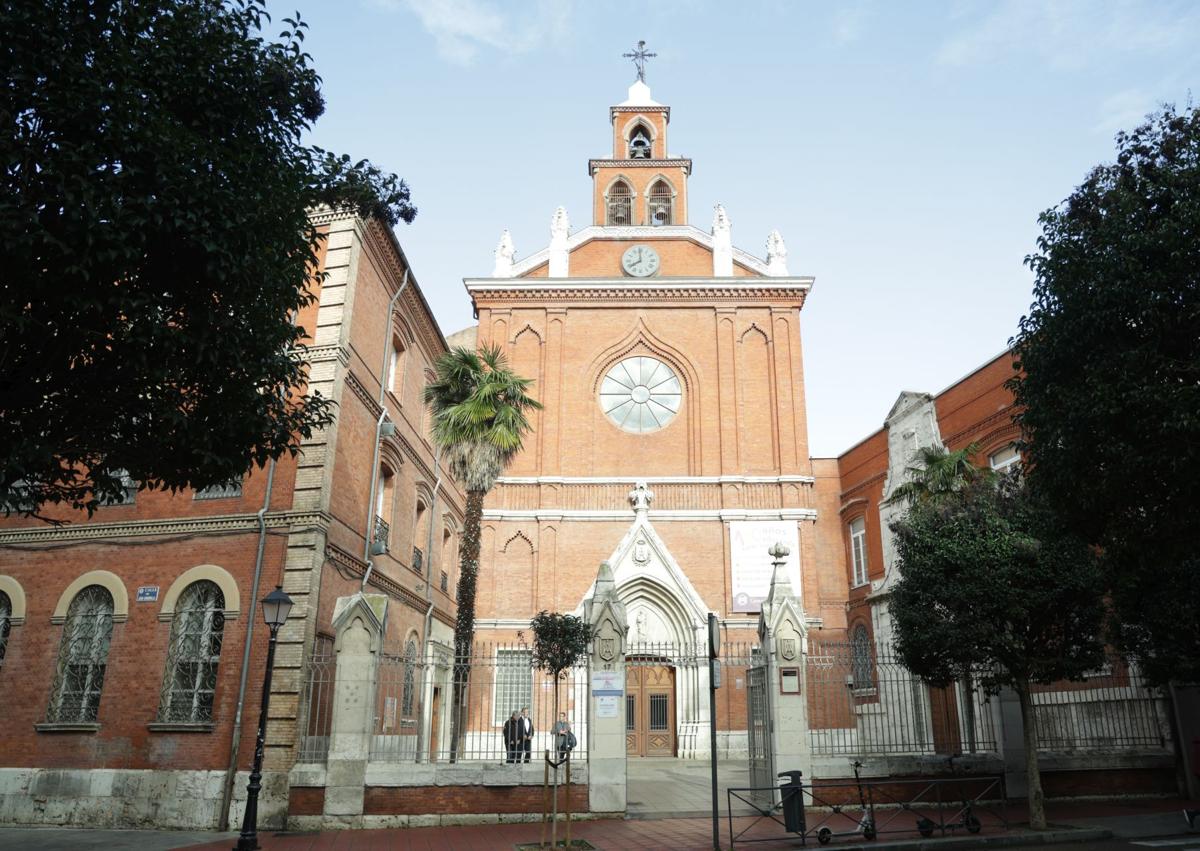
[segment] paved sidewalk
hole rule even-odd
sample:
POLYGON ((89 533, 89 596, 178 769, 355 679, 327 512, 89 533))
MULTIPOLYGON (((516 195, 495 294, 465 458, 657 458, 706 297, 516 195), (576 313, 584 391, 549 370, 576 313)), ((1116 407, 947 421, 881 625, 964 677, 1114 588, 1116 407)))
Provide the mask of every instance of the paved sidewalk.
MULTIPOLYGON (((1180 811, 1186 802, 1170 799, 1052 803, 1047 807, 1052 830, 1037 834, 1017 825, 1005 831, 989 818, 979 836, 959 835, 923 840, 915 835, 882 836, 869 844, 851 837, 837 838, 825 848, 845 850, 861 848, 876 851, 916 851, 930 849, 1036 846, 1073 842, 1077 848, 1094 847, 1112 836, 1134 838, 1185 835, 1185 826, 1180 811)), ((456 827, 293 833, 264 832, 259 838, 264 851, 493 851, 511 851, 517 843, 538 842, 541 824, 506 824, 456 827)), ((20 848, 32 851, 89 851, 93 849, 134 849, 145 851, 186 848, 190 851, 229 851, 237 834, 0 828, 0 849, 20 848)), ((672 851, 712 851, 711 820, 694 817, 650 820, 606 820, 574 823, 573 834, 606 851, 629 849, 668 849, 672 851)), ((775 851, 801 847, 799 838, 785 836, 778 840, 747 846, 748 850, 775 851)), ((782 828, 764 821, 761 836, 782 836, 782 828)), ((721 821, 721 848, 729 849, 728 825, 721 821)), ((1012 807, 1007 815, 1015 823, 1024 817, 1023 808, 1012 807)), ((749 824, 751 819, 734 819, 738 829, 749 824)), ((809 847, 822 847, 810 839, 809 847)))

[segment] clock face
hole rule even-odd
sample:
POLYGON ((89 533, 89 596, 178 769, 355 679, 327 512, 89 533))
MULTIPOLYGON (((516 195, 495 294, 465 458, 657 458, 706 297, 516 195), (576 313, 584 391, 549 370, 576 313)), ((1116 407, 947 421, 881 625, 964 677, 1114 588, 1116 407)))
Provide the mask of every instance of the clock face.
POLYGON ((636 277, 648 277, 653 275, 660 269, 660 261, 657 253, 652 247, 641 245, 635 245, 626 250, 622 257, 622 268, 629 275, 636 277))

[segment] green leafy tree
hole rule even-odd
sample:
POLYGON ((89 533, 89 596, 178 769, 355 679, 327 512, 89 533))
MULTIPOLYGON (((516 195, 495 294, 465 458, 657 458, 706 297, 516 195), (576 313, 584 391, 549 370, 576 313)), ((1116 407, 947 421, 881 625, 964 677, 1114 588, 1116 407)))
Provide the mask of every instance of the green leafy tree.
POLYGON ((1020 374, 1010 383, 1018 402, 1033 486, 1045 494, 1073 531, 1103 550, 1111 593, 1115 644, 1136 657, 1151 682, 1200 679, 1200 559, 1194 542, 1200 534, 1200 361, 1200 110, 1190 105, 1182 112, 1166 105, 1133 132, 1118 134, 1116 162, 1097 166, 1062 204, 1041 214, 1038 251, 1025 260, 1035 275, 1034 301, 1014 341, 1020 374))
MULTIPOLYGON (((531 626, 534 636, 532 661, 534 666, 550 674, 554 680, 553 715, 556 724, 559 717, 559 683, 570 669, 579 664, 586 654, 592 631, 591 626, 578 617, 569 614, 551 613, 543 610, 532 619, 531 626)), ((552 798, 551 847, 557 847, 558 767, 555 763, 552 798)))
POLYGON ((914 503, 903 519, 894 524, 900 577, 891 595, 890 608, 897 632, 897 652, 905 665, 929 684, 939 688, 971 676, 989 694, 1007 685, 1018 695, 1023 721, 1031 826, 1042 830, 1046 824, 1037 758, 1037 725, 1032 703, 1032 686, 1076 678, 1103 663, 1101 573, 1094 551, 1081 539, 1064 532, 1048 507, 1029 492, 1017 476, 1005 476, 998 486, 981 478, 939 499, 914 503))
POLYGON ((93 3, 80 0, 8 0, 0 5, 0 80, 0 228, 7 238, 0 296, 0 511, 36 516, 48 502, 89 510, 123 493, 122 471, 151 488, 203 487, 239 478, 254 466, 291 451, 330 417, 329 400, 306 393, 303 333, 291 320, 313 298, 306 287, 316 273, 320 238, 306 213, 323 204, 396 223, 415 217, 406 184, 391 174, 300 142, 324 109, 319 79, 302 47, 306 25, 286 18, 276 40, 263 35, 272 24, 260 0, 141 0, 135 3, 93 3))
POLYGON ((456 658, 452 713, 451 758, 455 759, 465 726, 465 696, 470 674, 470 654, 474 636, 475 606, 483 500, 510 461, 520 450, 529 426, 526 411, 542 408, 527 392, 534 381, 516 375, 509 367, 499 345, 475 351, 458 346, 440 357, 436 365, 436 378, 425 387, 424 397, 433 414, 432 440, 441 447, 452 475, 465 491, 467 497, 460 557, 455 632, 456 658))
POLYGON ((929 446, 920 448, 917 455, 917 463, 908 467, 909 480, 896 487, 888 502, 904 502, 910 504, 943 497, 955 493, 976 481, 995 481, 994 471, 974 465, 970 460, 979 450, 978 444, 973 443, 963 448, 952 452, 943 447, 929 446))

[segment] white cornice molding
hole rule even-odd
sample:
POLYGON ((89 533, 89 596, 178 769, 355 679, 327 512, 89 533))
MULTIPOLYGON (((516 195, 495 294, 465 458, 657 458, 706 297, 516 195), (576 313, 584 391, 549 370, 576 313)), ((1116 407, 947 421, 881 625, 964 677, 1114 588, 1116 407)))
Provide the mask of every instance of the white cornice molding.
MULTIPOLYGON (((711 234, 691 225, 643 226, 601 226, 593 225, 584 228, 569 236, 567 242, 568 253, 588 242, 595 240, 667 239, 691 240, 710 250, 713 248, 713 238, 711 234)), ((519 277, 549 261, 549 247, 513 263, 513 277, 519 277)), ((734 261, 765 277, 769 272, 765 261, 741 249, 733 247, 734 261)), ((811 284, 813 278, 806 278, 811 284)))
POLYGON ((641 480, 650 484, 668 484, 779 483, 792 483, 815 484, 815 477, 800 475, 761 476, 736 475, 723 475, 719 476, 526 476, 502 476, 497 479, 497 484, 635 484, 641 480))
MULTIPOLYGON (((818 512, 814 509, 794 508, 768 509, 731 509, 654 510, 652 519, 657 522, 715 520, 723 521, 738 520, 779 520, 816 521, 818 512)), ((490 520, 547 520, 602 521, 629 521, 630 510, 581 510, 548 508, 544 509, 483 509, 483 518, 490 520)))
MULTIPOLYGON (((198 534, 259 529, 256 513, 248 514, 156 519, 109 523, 88 523, 3 529, 0 533, 0 547, 13 544, 166 535, 185 533, 198 534)), ((327 530, 332 519, 328 513, 315 511, 285 511, 267 513, 263 519, 267 528, 284 528, 298 526, 310 526, 327 530)))

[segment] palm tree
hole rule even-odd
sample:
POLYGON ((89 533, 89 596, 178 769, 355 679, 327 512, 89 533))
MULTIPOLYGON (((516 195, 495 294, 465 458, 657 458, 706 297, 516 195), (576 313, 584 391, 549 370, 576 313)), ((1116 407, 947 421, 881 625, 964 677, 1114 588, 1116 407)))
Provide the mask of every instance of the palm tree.
POLYGON ((937 498, 955 492, 974 482, 995 479, 995 473, 991 469, 977 466, 969 459, 978 452, 978 444, 974 443, 952 453, 943 447, 931 446, 919 448, 915 464, 908 467, 910 479, 896 488, 886 503, 905 502, 911 504, 937 498))
POLYGON ((475 602, 480 546, 480 532, 483 500, 510 461, 522 449, 522 441, 530 426, 525 412, 543 407, 526 393, 533 381, 519 376, 510 369, 499 345, 482 347, 478 352, 462 347, 455 347, 438 358, 436 379, 426 386, 423 397, 432 410, 432 440, 442 449, 451 474, 465 490, 467 499, 460 559, 455 633, 456 657, 452 708, 451 761, 456 759, 465 726, 465 696, 470 674, 470 659, 475 623, 475 602))

